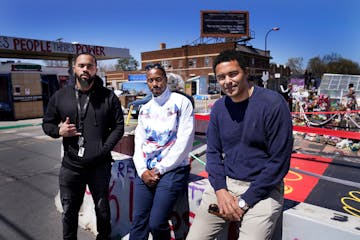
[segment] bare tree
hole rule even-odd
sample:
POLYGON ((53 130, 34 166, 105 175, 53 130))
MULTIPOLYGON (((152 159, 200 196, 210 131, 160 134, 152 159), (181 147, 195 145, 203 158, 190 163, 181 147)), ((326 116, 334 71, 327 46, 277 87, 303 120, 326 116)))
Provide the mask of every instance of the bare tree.
POLYGON ((317 57, 311 58, 308 63, 307 68, 309 72, 311 72, 314 77, 321 77, 326 70, 326 65, 318 55, 317 57))
POLYGON ((106 64, 106 63, 102 61, 98 61, 97 67, 98 65, 98 69, 100 72, 115 71, 116 69, 116 65, 114 64, 106 64))
POLYGON ((297 57, 295 58, 289 58, 286 64, 291 70, 292 74, 297 75, 302 74, 304 73, 303 64, 303 58, 301 57, 297 57))

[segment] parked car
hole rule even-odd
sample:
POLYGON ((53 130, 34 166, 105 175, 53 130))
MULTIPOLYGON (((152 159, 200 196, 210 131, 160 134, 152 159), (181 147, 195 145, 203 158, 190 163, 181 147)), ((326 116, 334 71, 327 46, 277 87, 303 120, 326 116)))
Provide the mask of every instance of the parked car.
POLYGON ((131 112, 131 116, 136 119, 138 118, 139 113, 141 106, 145 104, 151 100, 152 96, 152 94, 147 94, 147 95, 140 99, 135 100, 131 102, 129 102, 127 106, 130 112, 130 107, 133 106, 131 112))
MULTIPOLYGON (((152 96, 152 94, 147 94, 146 96, 140 99, 138 99, 128 103, 128 109, 130 110, 131 105, 133 106, 131 112, 131 116, 136 119, 138 118, 139 113, 141 106, 145 104, 151 100, 152 96)), ((172 92, 176 92, 185 96, 186 97, 191 101, 193 108, 195 108, 195 105, 193 97, 188 95, 183 92, 175 90, 172 92)))

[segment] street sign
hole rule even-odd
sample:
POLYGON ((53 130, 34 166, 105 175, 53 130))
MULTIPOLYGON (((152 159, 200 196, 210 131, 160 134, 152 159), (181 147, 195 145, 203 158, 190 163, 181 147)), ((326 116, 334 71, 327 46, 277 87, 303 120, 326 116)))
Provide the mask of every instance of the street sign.
POLYGON ((263 71, 263 73, 261 78, 265 83, 269 78, 269 72, 267 71, 263 71))

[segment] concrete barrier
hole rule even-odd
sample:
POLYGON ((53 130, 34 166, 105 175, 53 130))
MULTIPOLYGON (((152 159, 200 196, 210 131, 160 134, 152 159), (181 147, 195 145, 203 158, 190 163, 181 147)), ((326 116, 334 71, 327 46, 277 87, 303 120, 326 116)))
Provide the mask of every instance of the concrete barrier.
POLYGON ((347 214, 328 209, 305 203, 301 203, 285 211, 283 215, 283 240, 315 240, 319 239, 334 240, 360 240, 360 218, 347 214))
MULTIPOLYGON (((351 240, 360 239, 360 218, 346 214, 304 203, 301 203, 284 211, 283 216, 283 224, 282 237, 279 234, 276 239, 293 240, 326 239, 328 240, 337 239, 351 240)), ((128 239, 128 235, 132 219, 133 207, 134 178, 136 173, 134 165, 130 156, 113 152, 113 156, 116 160, 112 167, 112 175, 109 188, 110 192, 109 199, 111 210, 112 234, 112 239, 128 239)), ((204 190, 209 184, 208 180, 193 175, 189 182, 188 189, 178 200, 171 216, 169 223, 172 230, 172 239, 185 239, 188 230, 195 216, 195 212, 200 204, 202 196, 204 190)), ((79 226, 96 234, 96 219, 94 209, 94 204, 91 197, 91 193, 87 191, 84 197, 84 201, 79 216, 79 226)), ((232 238, 233 233, 222 232, 217 239, 223 239, 232 238)), ((58 210, 62 211, 58 194, 55 199, 55 203, 58 210)))
MULTIPOLYGON (((109 199, 111 210, 112 236, 113 239, 127 239, 132 219, 133 209, 133 199, 135 171, 135 167, 131 157, 126 155, 113 152, 114 159, 116 159, 112 167, 112 174, 109 187, 109 199)), ((188 191, 181 196, 179 198, 171 215, 169 223, 172 230, 172 239, 185 239, 190 225, 195 215, 195 211, 200 204, 202 195, 204 188, 208 183, 207 179, 197 180, 201 178, 195 175, 189 184, 188 191)), ((89 230, 95 234, 97 233, 96 224, 96 218, 94 208, 94 204, 90 193, 87 188, 79 215, 79 226, 85 229, 89 230)), ((55 204, 58 211, 62 212, 59 194, 55 198, 55 204)))

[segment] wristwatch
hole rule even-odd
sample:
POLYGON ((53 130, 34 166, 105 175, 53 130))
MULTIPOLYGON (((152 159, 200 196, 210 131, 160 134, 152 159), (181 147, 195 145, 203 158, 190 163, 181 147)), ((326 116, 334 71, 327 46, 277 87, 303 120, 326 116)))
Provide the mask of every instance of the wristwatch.
POLYGON ((245 200, 240 197, 238 203, 239 207, 244 211, 246 211, 250 208, 248 204, 247 204, 245 200))

